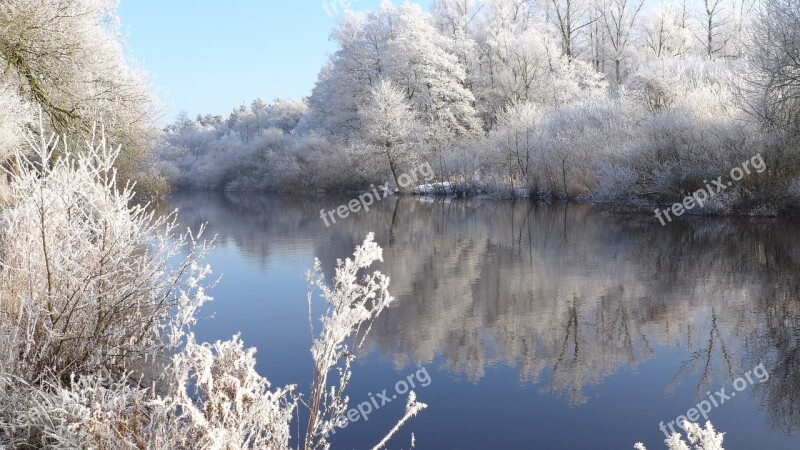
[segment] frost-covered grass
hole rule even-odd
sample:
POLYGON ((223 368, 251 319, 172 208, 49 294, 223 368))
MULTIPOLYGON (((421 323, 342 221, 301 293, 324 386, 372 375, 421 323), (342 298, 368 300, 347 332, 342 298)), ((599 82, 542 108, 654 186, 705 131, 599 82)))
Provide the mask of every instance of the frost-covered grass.
MULTIPOLYGON (((190 329, 198 309, 211 298, 205 293, 210 267, 202 262, 212 243, 200 240, 203 230, 180 232, 174 213, 162 217, 134 201, 133 186, 119 187, 114 164, 120 152, 100 137, 76 151, 41 133, 25 135, 31 151, 17 152, 8 174, 11 180, 8 207, 0 220, 0 430, 0 444, 12 448, 53 448, 288 449, 292 439, 307 449, 329 449, 328 435, 349 405, 345 390, 351 376, 350 364, 378 314, 394 300, 387 290, 390 279, 379 272, 366 272, 383 254, 371 233, 351 258, 339 262, 330 284, 325 284, 318 261, 309 276, 309 310, 317 288, 329 306, 311 348, 316 370, 308 393, 302 394, 296 385, 276 387, 256 371, 255 349, 247 349, 239 337, 212 343, 197 343, 190 329), (308 409, 309 422, 303 431, 291 426, 301 408, 308 409)), ((383 448, 399 426, 426 407, 409 394, 405 415, 375 448, 383 448)))
MULTIPOLYGON (((687 436, 688 444, 683 439, 681 435, 677 433, 673 433, 665 442, 668 450, 725 450, 722 446, 724 433, 717 433, 709 420, 704 427, 692 422, 685 422, 685 429, 687 436)), ((637 450, 647 450, 645 446, 641 443, 636 443, 634 447, 637 450)))

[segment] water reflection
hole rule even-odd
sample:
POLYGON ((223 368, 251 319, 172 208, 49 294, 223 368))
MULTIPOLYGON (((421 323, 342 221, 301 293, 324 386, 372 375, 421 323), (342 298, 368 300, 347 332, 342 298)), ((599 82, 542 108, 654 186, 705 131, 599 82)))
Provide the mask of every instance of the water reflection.
POLYGON ((374 326, 370 348, 391 359, 397 368, 440 361, 449 371, 477 382, 496 364, 516 367, 522 382, 537 383, 542 391, 561 395, 577 406, 591 401, 590 389, 624 368, 635 370, 638 364, 655 357, 659 347, 682 348, 688 356, 674 365, 672 380, 663 387, 667 392, 691 382, 698 398, 729 383, 763 361, 771 374, 769 382, 753 388, 774 427, 789 433, 800 431, 800 304, 797 271, 800 264, 800 230, 795 222, 751 219, 695 218, 661 227, 652 217, 615 215, 583 205, 537 205, 526 202, 453 201, 391 198, 326 228, 319 216, 321 209, 333 209, 348 198, 276 197, 226 194, 172 195, 168 205, 179 208, 182 223, 195 227, 208 220, 210 231, 264 265, 275 251, 318 255, 329 271, 337 258, 350 254, 368 231, 375 231, 386 261, 383 270, 391 276, 391 291, 399 300, 374 326))

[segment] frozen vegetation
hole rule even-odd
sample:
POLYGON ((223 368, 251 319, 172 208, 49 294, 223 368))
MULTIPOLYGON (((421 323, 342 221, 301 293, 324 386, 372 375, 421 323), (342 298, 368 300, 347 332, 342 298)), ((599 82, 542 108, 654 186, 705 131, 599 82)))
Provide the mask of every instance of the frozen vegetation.
MULTIPOLYGON (((725 450, 722 446, 723 438, 723 433, 717 433, 714 428, 711 422, 706 422, 705 428, 694 423, 686 422, 686 432, 689 446, 678 433, 673 433, 665 442, 668 450, 725 450)), ((633 447, 637 450, 647 450, 643 444, 638 443, 633 447)))
POLYGON ((228 117, 201 115, 193 119, 184 114, 168 127, 156 153, 167 179, 177 189, 270 191, 357 190, 393 179, 393 174, 424 161, 432 163, 439 182, 451 182, 457 195, 487 194, 587 200, 639 208, 676 202, 756 154, 763 155, 768 171, 745 179, 697 212, 770 214, 797 211, 800 173, 797 144, 800 128, 796 108, 800 85, 795 75, 800 44, 800 2, 793 0, 726 0, 691 3, 675 1, 650 6, 639 0, 564 1, 560 0, 437 0, 429 12, 413 4, 395 5, 387 2, 374 11, 344 13, 331 36, 338 48, 321 71, 311 96, 301 100, 258 101, 236 108, 228 117))
POLYGON ((79 143, 91 137, 93 123, 103 122, 108 140, 125 148, 115 163, 123 179, 137 179, 139 192, 162 192, 166 189, 298 192, 364 189, 372 183, 383 183, 426 161, 432 164, 438 183, 448 183, 454 195, 522 196, 549 199, 577 199, 640 208, 676 202, 758 153, 764 156, 767 172, 746 178, 696 212, 773 214, 798 211, 800 175, 798 102, 799 98, 800 4, 797 0, 734 0, 672 1, 650 6, 641 0, 436 0, 428 12, 411 3, 399 5, 387 2, 375 10, 343 13, 331 35, 337 49, 321 69, 313 92, 305 99, 256 100, 233 110, 229 117, 182 114, 164 130, 157 129, 158 105, 149 91, 149 79, 127 55, 114 0, 6 0, 0 6, 0 155, 6 160, 24 145, 13 131, 16 126, 37 128, 35 113, 42 111, 45 129, 79 143))
POLYGON ((34 112, 43 112, 46 129, 79 142, 91 137, 94 122, 102 120, 109 140, 125 148, 115 163, 124 179, 137 178, 140 190, 151 192, 164 188, 164 180, 154 170, 152 152, 159 131, 156 125, 158 110, 146 75, 127 57, 116 12, 117 2, 113 0, 3 0, 0 5, 0 156, 4 162, 25 145, 12 130, 17 126, 37 127, 34 112))
MULTIPOLYGON (((133 179, 139 191, 174 189, 298 192, 358 189, 392 180, 409 168, 430 162, 437 178, 417 192, 440 187, 452 194, 578 199, 639 208, 677 201, 756 154, 763 155, 767 171, 742 180, 702 211, 717 213, 792 213, 800 206, 800 101, 800 0, 708 0, 645 6, 643 0, 435 0, 430 12, 410 3, 343 15, 330 37, 337 45, 308 99, 256 101, 235 109, 229 117, 181 115, 163 131, 156 126, 158 111, 145 74, 126 55, 113 0, 5 0, 0 3, 0 153, 6 175, 0 231, 0 442, 10 448, 289 448, 290 444, 309 450, 330 448, 328 436, 347 406, 351 359, 380 313, 392 302, 386 275, 367 270, 384 255, 371 234, 326 284, 318 263, 309 274, 309 303, 321 297, 328 307, 310 348, 315 368, 308 392, 296 385, 276 387, 255 370, 255 353, 236 336, 226 341, 198 343, 191 331, 198 309, 211 299, 205 290, 211 270, 202 260, 211 247, 201 229, 183 231, 174 214, 160 215, 134 200, 133 179), (299 432, 291 424, 298 417, 309 419, 299 432)), ((710 427, 687 426, 689 443, 700 449, 718 448, 723 438, 710 427)), ((411 392, 398 426, 425 408, 411 392)), ((672 450, 690 448, 675 435, 667 443, 672 450)), ((374 447, 384 448, 397 426, 374 447)))
MULTIPOLYGON (((211 268, 201 262, 211 243, 201 240, 203 230, 180 232, 174 213, 163 217, 134 202, 132 186, 118 187, 114 164, 121 151, 99 136, 77 152, 42 133, 24 135, 31 151, 14 155, 7 206, 0 224, 0 313, 0 444, 16 448, 53 448, 288 449, 293 441, 307 450, 329 448, 328 435, 348 407, 347 387, 351 361, 377 315, 393 300, 387 291, 389 279, 379 272, 365 273, 374 262, 382 259, 382 251, 370 234, 352 257, 339 262, 329 288, 318 263, 309 275, 309 311, 318 294, 328 305, 310 350, 316 367, 310 390, 304 396, 296 385, 275 387, 255 370, 255 349, 247 349, 237 335, 225 342, 197 343, 190 329, 198 309, 211 298, 204 291, 211 268), (304 435, 293 435, 292 422, 302 409, 309 419, 304 435)), ((425 408, 411 391, 401 424, 425 408)), ((374 448, 383 448, 395 429, 374 448)))

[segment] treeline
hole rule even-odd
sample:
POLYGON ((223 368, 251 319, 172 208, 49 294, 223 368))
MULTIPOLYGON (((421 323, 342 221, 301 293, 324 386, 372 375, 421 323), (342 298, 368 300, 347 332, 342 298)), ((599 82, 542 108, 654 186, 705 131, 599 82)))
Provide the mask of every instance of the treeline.
POLYGON ((800 162, 798 153, 800 80, 800 0, 707 0, 650 5, 641 0, 436 0, 428 13, 416 5, 385 2, 377 11, 346 12, 330 36, 339 47, 321 71, 311 95, 302 101, 277 100, 271 104, 259 100, 235 110, 226 121, 218 116, 181 117, 167 129, 157 155, 172 186, 184 189, 280 191, 349 190, 391 180, 422 160, 432 164, 438 179, 464 193, 584 199, 645 207, 677 201, 759 153, 765 159, 767 171, 744 179, 715 198, 703 211, 720 213, 751 212, 770 214, 793 210, 800 199, 800 162))

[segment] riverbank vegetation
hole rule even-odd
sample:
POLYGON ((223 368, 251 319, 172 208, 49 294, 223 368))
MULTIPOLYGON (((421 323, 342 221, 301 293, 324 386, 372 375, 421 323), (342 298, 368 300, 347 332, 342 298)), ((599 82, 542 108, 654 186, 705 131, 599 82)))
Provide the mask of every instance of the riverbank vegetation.
POLYGON ((229 117, 201 115, 193 119, 184 114, 166 130, 157 154, 168 180, 177 189, 268 191, 358 190, 372 183, 390 181, 392 166, 400 171, 422 160, 432 163, 439 181, 452 183, 458 192, 586 200, 639 207, 676 202, 755 155, 762 154, 768 171, 745 179, 716 199, 704 212, 772 214, 796 210, 800 197, 800 158, 796 106, 800 85, 795 77, 800 41, 800 3, 795 0, 672 2, 651 5, 639 0, 563 1, 490 0, 436 0, 430 12, 412 4, 383 4, 377 11, 345 12, 331 36, 338 48, 321 71, 312 95, 302 100, 257 101, 234 110, 229 117), (376 142, 381 129, 396 130, 388 142, 376 142), (379 116, 371 113, 377 104, 388 105, 379 116))
MULTIPOLYGON (((115 162, 121 151, 99 136, 78 153, 41 134, 24 136, 31 148, 27 154, 16 152, 7 207, 0 221, 0 357, 0 444, 6 448, 135 448, 206 449, 291 448, 295 443, 307 450, 329 447, 329 435, 348 408, 347 386, 351 376, 350 365, 377 315, 394 300, 387 290, 390 279, 378 271, 366 272, 383 254, 370 234, 352 257, 338 263, 329 288, 318 263, 309 275, 309 316, 319 296, 327 306, 311 346, 315 370, 306 396, 296 386, 274 387, 255 370, 255 349, 247 349, 239 337, 213 343, 197 343, 191 330, 199 308, 212 298, 206 293, 211 268, 202 261, 213 243, 202 240, 203 229, 181 231, 174 214, 157 215, 146 205, 136 204, 131 186, 118 187, 115 162), (300 417, 309 419, 301 436, 299 424, 300 417)), ((426 407, 410 392, 402 424, 426 407)), ((383 448, 395 429, 376 448, 383 448)))

